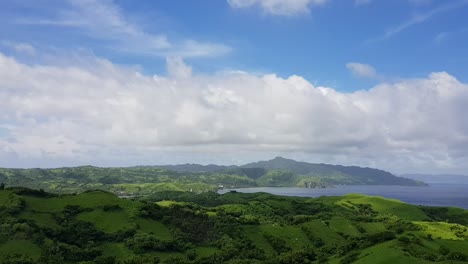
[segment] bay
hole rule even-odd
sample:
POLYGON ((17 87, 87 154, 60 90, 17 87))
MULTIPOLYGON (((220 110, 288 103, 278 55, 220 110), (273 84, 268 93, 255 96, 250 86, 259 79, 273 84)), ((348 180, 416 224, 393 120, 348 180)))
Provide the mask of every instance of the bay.
POLYGON ((468 184, 445 184, 439 183, 437 184, 431 184, 427 186, 383 186, 377 185, 373 186, 367 185, 343 185, 329 188, 313 189, 286 187, 266 187, 250 188, 228 189, 220 190, 219 193, 225 193, 231 191, 236 191, 246 193, 264 192, 277 195, 307 197, 338 196, 353 193, 358 193, 373 196, 379 196, 396 199, 410 204, 430 206, 453 206, 468 209, 468 184))

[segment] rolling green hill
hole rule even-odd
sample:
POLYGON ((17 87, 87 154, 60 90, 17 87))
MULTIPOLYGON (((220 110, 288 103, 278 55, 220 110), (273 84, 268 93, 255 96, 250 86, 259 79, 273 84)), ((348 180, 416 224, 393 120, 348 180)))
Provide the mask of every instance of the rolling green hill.
POLYGON ((264 193, 249 194, 230 192, 222 195, 210 192, 200 194, 172 191, 161 192, 138 200, 122 199, 109 192, 101 191, 90 191, 79 194, 55 194, 23 188, 8 188, 0 191, 0 263, 182 263, 193 264, 216 263, 266 263, 274 264, 309 263, 468 263, 468 211, 456 208, 423 207, 410 205, 394 200, 355 194, 337 197, 306 198, 277 196, 264 193))
POLYGON ((148 166, 113 168, 104 168, 89 166, 47 169, 0 169, 0 182, 4 182, 8 186, 16 186, 43 189, 47 191, 62 193, 80 192, 88 190, 99 189, 109 191, 123 195, 146 195, 165 190, 199 192, 214 191, 219 188, 268 187, 298 187, 315 188, 328 187, 339 184, 358 185, 422 185, 424 183, 395 176, 388 172, 376 169, 322 164, 314 164, 296 161, 278 157, 272 160, 253 163, 242 166, 228 166, 187 164, 183 165, 163 166, 148 166))

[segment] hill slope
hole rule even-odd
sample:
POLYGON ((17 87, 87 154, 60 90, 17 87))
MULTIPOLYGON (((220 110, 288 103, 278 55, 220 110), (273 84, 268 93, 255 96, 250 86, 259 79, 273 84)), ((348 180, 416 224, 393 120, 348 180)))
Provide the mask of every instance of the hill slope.
POLYGON ((161 192, 144 200, 119 199, 115 195, 101 191, 91 191, 76 195, 57 195, 21 188, 0 189, 0 263, 182 263, 193 264, 216 263, 264 263, 275 264, 298 263, 432 263, 466 263, 468 248, 468 212, 460 209, 420 207, 405 204, 395 200, 359 195, 349 195, 341 197, 305 198, 276 196, 263 193, 250 194, 228 193, 221 195, 211 192, 200 194, 173 192, 161 192))

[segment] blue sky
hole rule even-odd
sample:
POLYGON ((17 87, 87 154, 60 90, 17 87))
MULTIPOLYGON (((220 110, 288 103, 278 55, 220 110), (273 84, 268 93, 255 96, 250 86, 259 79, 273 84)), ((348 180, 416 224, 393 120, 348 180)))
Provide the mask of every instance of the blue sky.
MULTIPOLYGON (((273 72, 285 77, 296 73, 317 84, 328 85, 344 91, 369 88, 377 81, 353 76, 345 66, 348 62, 357 62, 371 65, 383 76, 390 79, 421 77, 436 71, 446 71, 466 82, 464 69, 468 68, 468 25, 467 20, 468 2, 463 0, 439 1, 364 1, 360 4, 354 1, 329 1, 316 5, 311 3, 290 14, 274 14, 262 8, 259 3, 249 8, 234 8, 226 1, 136 1, 121 0, 112 2, 102 0, 102 4, 116 8, 120 19, 146 34, 167 36, 171 41, 180 42, 190 40, 226 46, 226 51, 216 52, 185 59, 199 72, 211 72, 223 69, 239 69, 262 72, 273 72)), ((6 41, 31 43, 39 48, 84 49, 120 64, 141 65, 147 73, 162 73, 165 69, 165 53, 147 54, 141 48, 117 44, 112 32, 107 37, 98 29, 84 28, 80 26, 66 25, 62 22, 75 22, 69 13, 78 8, 67 1, 3 1, 0 13, 1 20, 0 37, 6 41), (124 52, 118 48, 129 49, 124 52)), ((8 47, 3 46, 2 50, 8 54, 8 47)))
POLYGON ((368 0, 208 0, 204 1, 56 0, 5 0, 0 5, 0 97, 5 102, 0 117, 0 166, 15 167, 93 164, 106 166, 190 162, 239 163, 281 155, 309 161, 376 166, 398 172, 463 172, 467 169, 468 153, 462 148, 468 145, 468 124, 463 120, 467 102, 468 36, 468 0, 402 0, 390 1, 368 0))

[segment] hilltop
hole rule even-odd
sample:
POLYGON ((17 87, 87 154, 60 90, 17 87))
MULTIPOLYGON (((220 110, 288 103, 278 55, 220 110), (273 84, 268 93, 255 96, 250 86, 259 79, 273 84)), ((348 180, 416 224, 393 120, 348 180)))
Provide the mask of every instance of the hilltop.
POLYGON ((264 193, 246 194, 232 192, 221 195, 211 192, 199 194, 184 192, 160 192, 145 199, 136 200, 120 199, 112 193, 101 191, 90 191, 76 195, 60 195, 22 188, 8 188, 0 191, 0 263, 100 263, 104 264, 121 263, 163 263, 167 264, 248 263, 284 264, 295 263, 377 263, 466 263, 468 248, 468 211, 456 208, 421 207, 406 204, 396 200, 353 194, 340 197, 306 198, 277 196, 264 193))
POLYGON ((240 166, 243 168, 261 168, 269 170, 278 170, 291 172, 297 175, 301 175, 304 181, 309 180, 313 181, 318 180, 327 184, 362 185, 404 185, 409 186, 422 185, 422 182, 417 181, 401 177, 397 177, 389 172, 372 168, 365 168, 354 166, 348 166, 324 164, 317 164, 297 161, 280 157, 277 157, 268 161, 261 161, 240 166))
POLYGON ((43 189, 49 191, 64 193, 79 192, 94 189, 98 189, 110 191, 124 195, 145 195, 166 190, 199 192, 214 191, 220 188, 267 187, 292 187, 315 188, 330 187, 334 185, 401 185, 414 186, 423 185, 422 182, 396 176, 386 171, 370 168, 300 162, 278 157, 268 161, 262 161, 239 166, 200 165, 196 164, 104 168, 89 166, 47 169, 0 169, 0 182, 4 182, 8 186, 18 186, 43 189))

